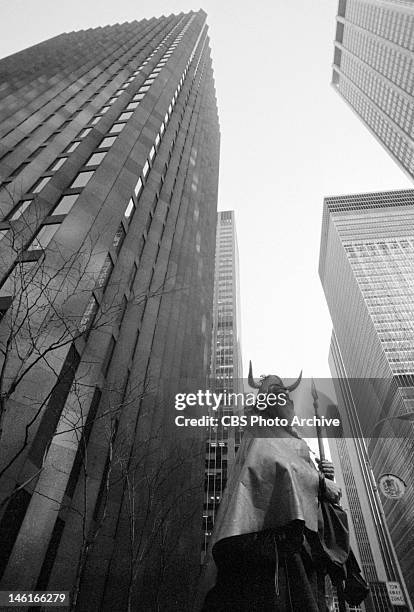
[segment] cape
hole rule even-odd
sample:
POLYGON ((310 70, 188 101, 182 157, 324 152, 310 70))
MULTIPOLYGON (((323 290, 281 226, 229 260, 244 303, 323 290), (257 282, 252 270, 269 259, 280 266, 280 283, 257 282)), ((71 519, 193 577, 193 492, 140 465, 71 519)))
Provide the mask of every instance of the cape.
POLYGON ((314 532, 318 532, 318 502, 319 474, 311 460, 308 447, 305 441, 292 435, 282 428, 275 428, 270 438, 256 438, 249 431, 245 433, 216 518, 212 544, 231 536, 257 532, 271 528, 280 528, 295 520, 303 521, 308 529, 314 532))

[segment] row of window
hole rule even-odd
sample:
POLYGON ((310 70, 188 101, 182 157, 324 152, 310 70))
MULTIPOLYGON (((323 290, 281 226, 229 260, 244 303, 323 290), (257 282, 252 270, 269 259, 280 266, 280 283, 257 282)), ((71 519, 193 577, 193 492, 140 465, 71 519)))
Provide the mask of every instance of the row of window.
MULTIPOLYGON (((89 106, 93 99, 89 99, 82 105, 81 109, 77 109, 71 119, 66 120, 61 126, 42 143, 35 152, 31 154, 27 160, 18 166, 9 176, 6 182, 13 180, 54 137, 64 129, 67 125, 73 121, 75 114, 82 112, 89 106)), ((25 140, 31 137, 34 131, 39 129, 49 120, 55 117, 59 110, 66 109, 72 100, 78 96, 79 90, 65 101, 65 103, 56 109, 39 124, 35 127, 19 141, 14 145, 15 147, 25 140)), ((101 117, 110 107, 125 88, 125 83, 113 96, 107 104, 102 110, 100 115, 95 116, 90 123, 90 127, 83 130, 81 138, 87 135, 94 125, 98 122, 101 117)), ((142 68, 168 39, 172 36, 174 31, 179 25, 178 23, 173 29, 161 42, 144 62, 140 68, 142 68)), ((115 78, 116 74, 110 76, 98 89, 93 95, 94 98, 102 92, 115 78)), ((78 144, 74 144, 67 152, 72 152, 78 144)), ((132 76, 127 80, 128 84, 134 80, 132 76)), ((118 70, 117 74, 124 70, 124 66, 118 70)), ((143 49, 139 48, 136 52, 139 52, 143 49)), ((125 57, 131 54, 124 53, 125 57)), ((134 74, 136 77, 138 70, 134 74)), ((121 61, 122 57, 117 60, 121 61)), ((49 104, 50 100, 46 103, 49 104)))
MULTIPOLYGON (((148 159, 144 165, 141 173, 135 186, 133 194, 128 203, 124 213, 125 220, 131 221, 135 208, 135 202, 137 202, 143 190, 155 156, 161 142, 180 91, 182 87, 189 65, 189 61, 175 92, 168 110, 155 140, 154 144, 151 148, 148 159)), ((114 263, 110 254, 108 254, 102 268, 97 280, 97 288, 104 290, 108 283, 109 279, 114 267, 114 263)), ((86 309, 81 323, 82 329, 87 329, 92 323, 98 309, 98 304, 96 299, 93 295, 86 309)), ((118 254, 126 235, 122 222, 114 237, 113 244, 116 254, 118 254)), ((134 263, 134 273, 132 276, 132 285, 136 275, 137 267, 134 263)), ((106 139, 104 138, 100 146, 104 145, 106 139)), ((163 181, 164 176, 160 177, 163 181)), ((152 220, 150 215, 149 221, 152 220)), ((139 92, 136 96, 140 95, 139 92)))
POLYGON ((403 52, 396 47, 387 44, 379 38, 374 37, 364 30, 348 27, 345 30, 343 41, 343 46, 366 63, 388 79, 395 83, 409 94, 413 94, 414 82, 414 76, 412 68, 414 61, 411 54, 403 52))
POLYGON ((414 111, 412 100, 401 93, 373 71, 368 68, 359 60, 346 53, 343 56, 341 66, 342 72, 348 76, 357 86, 365 92, 367 96, 397 124, 403 130, 409 135, 414 135, 413 119, 414 111))
POLYGON ((351 105, 355 110, 391 152, 401 163, 402 165, 409 173, 414 174, 414 152, 410 146, 407 146, 405 139, 396 129, 389 120, 385 118, 363 94, 347 79, 341 78, 338 84, 339 91, 351 105))
MULTIPOLYGON (((168 50, 156 67, 123 112, 122 112, 98 147, 106 149, 112 146, 117 136, 123 129, 147 91, 163 67, 173 51, 168 50)), ((94 152, 85 165, 85 169, 81 171, 72 183, 69 189, 76 189, 83 188, 93 176, 94 172, 103 160, 107 151, 94 152), (94 170, 87 170, 91 166, 94 170)), ((39 231, 33 242, 29 245, 28 250, 45 249, 60 225, 48 222, 39 231)), ((62 197, 53 211, 54 216, 68 213, 80 194, 67 194, 62 197)), ((7 218, 8 221, 15 221, 22 215, 31 203, 33 198, 20 201, 7 218)), ((44 188, 51 179, 53 174, 40 178, 29 191, 36 196, 44 188)), ((139 67, 109 102, 108 106, 104 107, 101 112, 105 113, 129 84, 136 77, 140 70, 139 67)), ((67 147, 66 152, 70 153, 75 150, 83 138, 88 135, 93 127, 88 127, 81 130, 77 139, 67 147)), ((67 157, 60 157, 49 167, 49 172, 55 172, 66 162, 67 157)), ((158 46, 143 64, 144 65, 148 62, 152 55, 158 51, 158 46)), ((156 151, 153 146, 150 153, 151 161, 156 151)), ((1 238, 6 234, 8 230, 2 229, 1 238)), ((149 166, 144 168, 144 175, 149 170, 149 166)), ((176 97, 172 99, 174 105, 176 97)), ((95 117, 99 119, 102 115, 95 117)), ((95 123, 94 119, 91 125, 95 123)))
POLYGON ((367 3, 359 2, 350 2, 347 11, 347 19, 365 29, 369 30, 379 36, 387 39, 412 51, 414 50, 414 40, 412 36, 412 32, 414 23, 414 16, 404 12, 400 12, 380 5, 376 6, 367 3))
MULTIPOLYGON (((135 208, 134 198, 138 199, 145 184, 152 162, 168 123, 174 106, 184 81, 190 62, 189 61, 174 95, 154 144, 150 151, 149 157, 143 168, 142 174, 139 178, 134 190, 134 195, 130 200, 125 211, 125 217, 130 219, 135 208)), ((111 256, 109 254, 106 258, 98 278, 97 286, 104 290, 108 282, 114 266, 111 256)), ((84 329, 88 328, 96 315, 98 308, 98 304, 96 298, 92 296, 83 317, 81 324, 84 329)), ((102 370, 105 377, 107 375, 112 357, 115 347, 115 339, 112 337, 103 363, 102 370)), ((118 254, 126 235, 122 222, 114 238, 113 244, 116 254, 118 254)), ((134 263, 134 272, 131 279, 130 289, 131 291, 138 268, 134 263)), ((127 304, 125 296, 121 317, 121 322, 126 310, 127 304)))
MULTIPOLYGON (((52 215, 41 228, 27 250, 43 250, 48 244, 59 227, 60 223, 63 219, 58 217, 68 212, 79 196, 77 192, 63 195, 52 215), (59 220, 59 223, 53 223, 54 219, 59 220)), ((190 59, 170 105, 164 121, 158 134, 155 143, 150 152, 149 161, 144 165, 143 172, 135 188, 135 197, 139 196, 148 173, 156 150, 164 133, 168 121, 187 72, 190 59)), ((98 287, 105 287, 113 268, 113 262, 107 257, 97 282, 98 287)), ((95 313, 97 306, 92 300, 88 305, 81 326, 86 326, 95 313)), ((121 224, 114 238, 114 246, 117 254, 125 237, 125 231, 121 224)), ((89 159, 86 166, 97 166, 103 159, 106 153, 98 150, 89 159)), ((135 206, 133 196, 128 203, 124 214, 126 221, 131 219, 135 206)), ((12 215, 15 219, 27 208, 31 200, 23 202, 19 211, 14 211, 12 215)), ((79 183, 75 180, 70 187, 80 189, 85 185, 91 176, 87 176, 87 180, 82 179, 79 183)), ((113 140, 109 141, 110 136, 104 138, 99 148, 113 145, 113 140)), ((133 100, 131 104, 135 104, 139 100, 133 100)), ((85 170, 84 174, 91 171, 85 170)), ((128 120, 130 117, 122 117, 128 120)))

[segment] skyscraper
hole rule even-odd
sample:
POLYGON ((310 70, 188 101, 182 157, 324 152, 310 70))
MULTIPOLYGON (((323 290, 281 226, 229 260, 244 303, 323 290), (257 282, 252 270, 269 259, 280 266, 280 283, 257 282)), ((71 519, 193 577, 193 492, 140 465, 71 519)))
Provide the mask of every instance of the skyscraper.
POLYGON ((130 604, 144 610, 189 608, 193 582, 199 569, 199 518, 202 514, 205 440, 184 446, 171 431, 175 392, 203 386, 209 373, 219 151, 219 127, 205 13, 201 11, 64 34, 2 60, 0 101, 1 240, 0 339, 3 358, 1 385, 2 465, 0 488, 3 503, 0 516, 2 589, 69 589, 81 609, 124 610, 130 604))
POLYGON ((336 30, 332 83, 335 89, 349 104, 373 134, 409 176, 414 178, 414 5, 411 1, 397 0, 339 0, 336 30))
MULTIPOLYGON (((220 211, 217 215, 215 274, 212 341, 211 370, 212 385, 216 393, 224 392, 233 393, 243 392, 242 383, 240 300, 238 249, 234 211, 220 211)), ((215 518, 226 483, 228 474, 232 467, 242 434, 240 427, 228 427, 220 424, 210 428, 206 448, 205 492, 203 519, 202 562, 207 550, 215 518)), ((237 407, 233 405, 220 406, 217 415, 232 415, 237 407)))
POLYGON ((358 559, 362 572, 370 587, 370 594, 364 602, 366 612, 387 611, 393 610, 387 591, 387 581, 396 579, 393 572, 393 560, 390 556, 387 535, 384 531, 383 519, 380 506, 381 502, 376 494, 375 487, 367 459, 366 447, 360 431, 358 413, 353 402, 352 393, 346 377, 339 347, 333 331, 329 359, 341 420, 341 429, 340 436, 329 439, 329 445, 335 469, 336 480, 342 489, 341 505, 347 510, 350 529, 351 546, 358 559))
MULTIPOLYGON (((333 374, 347 379, 346 387, 337 396, 347 398, 342 404, 346 420, 354 422, 350 432, 355 438, 369 437, 368 453, 375 479, 388 472, 395 474, 408 484, 404 496, 399 500, 383 499, 386 521, 407 586, 412 597, 414 589, 414 574, 411 561, 414 539, 413 518, 413 442, 409 424, 400 429, 388 418, 413 411, 414 371, 413 339, 414 289, 414 191, 406 190, 325 198, 324 206, 319 272, 334 327, 331 359, 333 374), (382 438, 374 438, 374 432, 382 438)), ((396 579, 390 576, 392 562, 384 550, 384 562, 388 565, 388 580, 396 579)), ((375 507, 371 498, 371 508, 377 521, 382 507, 375 507)), ((384 534, 379 533, 380 544, 384 534)))

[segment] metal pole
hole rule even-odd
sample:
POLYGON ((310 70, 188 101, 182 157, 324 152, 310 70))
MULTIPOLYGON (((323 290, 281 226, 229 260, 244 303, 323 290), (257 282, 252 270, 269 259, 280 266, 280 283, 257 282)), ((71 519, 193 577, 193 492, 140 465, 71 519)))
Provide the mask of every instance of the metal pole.
POLYGON ((322 428, 319 423, 320 416, 319 415, 319 405, 318 396, 313 377, 311 380, 311 391, 313 399, 313 404, 315 416, 317 420, 316 425, 316 430, 318 441, 319 453, 321 461, 325 460, 325 453, 323 441, 323 437, 322 428))

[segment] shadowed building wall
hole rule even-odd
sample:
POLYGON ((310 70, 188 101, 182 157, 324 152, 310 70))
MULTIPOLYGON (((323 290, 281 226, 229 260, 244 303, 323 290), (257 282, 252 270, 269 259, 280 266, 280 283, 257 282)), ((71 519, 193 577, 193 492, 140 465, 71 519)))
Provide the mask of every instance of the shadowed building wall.
POLYGON ((80 610, 126 610, 129 604, 147 610, 187 610, 199 565, 199 518, 202 514, 205 441, 177 439, 173 425, 174 393, 205 386, 210 363, 219 150, 219 126, 205 12, 201 11, 63 34, 0 61, 0 178, 1 341, 5 347, 16 319, 18 289, 23 287, 33 324, 26 317, 22 329, 15 333, 17 350, 8 357, 6 381, 13 381, 22 365, 33 363, 9 398, 5 415, 0 489, 4 502, 0 516, 2 589, 42 589, 71 590, 80 610), (33 309, 35 294, 40 308, 33 309))

